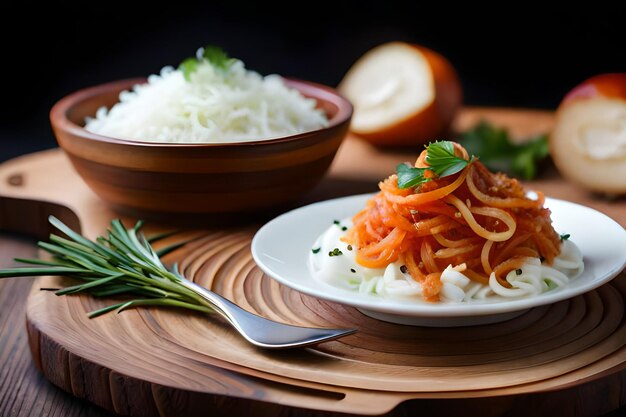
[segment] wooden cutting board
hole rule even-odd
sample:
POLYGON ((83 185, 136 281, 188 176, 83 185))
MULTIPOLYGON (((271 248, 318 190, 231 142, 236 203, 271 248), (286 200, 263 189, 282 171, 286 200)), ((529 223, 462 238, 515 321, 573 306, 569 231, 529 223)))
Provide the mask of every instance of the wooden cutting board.
MULTIPOLYGON (((39 288, 62 286, 62 277, 43 277, 34 285, 27 308, 27 323, 34 362, 48 379, 67 391, 123 415, 262 415, 292 414, 301 415, 343 413, 377 415, 443 414, 456 412, 465 415, 563 415, 567 414, 596 415, 626 404, 626 320, 624 316, 626 277, 624 273, 607 285, 571 300, 532 310, 508 322, 468 328, 425 328, 396 325, 370 319, 355 309, 309 297, 280 285, 263 274, 251 259, 249 244, 257 225, 224 229, 189 230, 163 243, 190 236, 194 241, 165 259, 169 262, 177 261, 188 276, 255 313, 280 321, 309 326, 358 327, 358 334, 308 349, 272 353, 251 347, 221 321, 206 316, 173 310, 143 309, 108 315, 89 321, 85 313, 112 302, 82 296, 58 297, 39 288)), ((17 158, 0 166, 0 227, 44 236, 50 231, 45 218, 52 213, 91 238, 99 234, 115 216, 80 180, 61 151, 54 150, 17 158)), ((328 177, 302 203, 375 190, 377 181, 391 172, 399 161, 415 159, 418 149, 381 151, 351 137, 345 140, 328 177)), ((550 112, 491 109, 468 109, 460 116, 456 128, 461 131, 483 118, 510 129, 518 137, 549 130, 554 120, 550 112)), ((543 179, 530 185, 541 189, 549 196, 584 204, 604 212, 626 226, 626 200, 608 201, 592 197, 549 171, 543 179)))

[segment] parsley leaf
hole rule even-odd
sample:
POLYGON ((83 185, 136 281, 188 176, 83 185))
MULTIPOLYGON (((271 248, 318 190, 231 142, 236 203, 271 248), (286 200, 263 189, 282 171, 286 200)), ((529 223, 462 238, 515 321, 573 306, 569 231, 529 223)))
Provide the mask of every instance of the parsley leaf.
POLYGON ((426 162, 430 165, 429 169, 439 177, 443 177, 455 174, 460 171, 468 165, 469 161, 455 155, 453 142, 447 141, 438 141, 428 145, 427 150, 426 162))
POLYGON ((396 166, 396 171, 398 178, 398 187, 402 189, 414 187, 418 186, 430 180, 424 177, 424 171, 426 171, 426 168, 420 168, 410 167, 407 163, 402 163, 396 166))
POLYGON ((228 70, 232 64, 235 60, 229 57, 227 53, 222 49, 216 46, 209 45, 205 47, 202 55, 204 59, 208 61, 215 67, 224 70, 228 70))
POLYGON ((181 62, 178 68, 183 74, 186 81, 191 81, 191 74, 197 70, 197 66, 200 62, 207 61, 215 68, 225 72, 229 70, 232 65, 236 60, 229 57, 227 53, 219 47, 211 45, 209 45, 199 50, 203 53, 196 57, 187 58, 181 62))
POLYGON ((512 142, 506 129, 497 128, 487 122, 482 121, 473 128, 462 134, 461 143, 470 154, 479 156, 481 161, 492 171, 501 171, 513 176, 520 177, 527 180, 532 179, 536 176, 538 163, 547 157, 548 151, 547 135, 541 135, 527 139, 518 144, 512 142))
POLYGON ((560 237, 560 241, 565 241, 569 239, 571 235, 569 234, 561 234, 560 237))
POLYGON ((447 141, 438 141, 430 144, 426 147, 426 161, 430 167, 422 168, 418 168, 412 167, 407 164, 400 164, 396 167, 396 171, 398 179, 398 188, 404 189, 418 186, 431 180, 430 178, 424 178, 425 171, 431 171, 438 177, 443 177, 452 175, 462 170, 471 162, 455 155, 453 142, 447 141))
POLYGON ((179 66, 179 70, 181 70, 183 74, 186 81, 190 81, 190 79, 191 73, 195 72, 197 65, 199 61, 195 58, 188 58, 184 60, 183 60, 179 66))

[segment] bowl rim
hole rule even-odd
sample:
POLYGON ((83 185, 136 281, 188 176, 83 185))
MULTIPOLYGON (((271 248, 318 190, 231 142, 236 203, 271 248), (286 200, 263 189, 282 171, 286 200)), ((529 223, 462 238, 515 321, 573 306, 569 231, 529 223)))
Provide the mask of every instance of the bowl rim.
POLYGON ((80 89, 63 97, 51 108, 49 116, 52 127, 82 138, 99 142, 141 147, 188 148, 221 147, 264 146, 296 141, 309 136, 332 129, 350 120, 353 113, 353 104, 334 88, 314 82, 288 77, 282 77, 288 86, 297 90, 304 95, 302 88, 321 93, 323 99, 334 104, 338 107, 337 114, 329 120, 329 125, 317 129, 275 138, 249 141, 216 143, 212 142, 207 143, 203 142, 186 143, 176 142, 159 142, 139 141, 106 136, 91 132, 67 118, 67 111, 81 101, 95 95, 101 94, 113 89, 121 89, 120 91, 131 89, 137 84, 143 84, 148 80, 144 76, 113 81, 80 89))

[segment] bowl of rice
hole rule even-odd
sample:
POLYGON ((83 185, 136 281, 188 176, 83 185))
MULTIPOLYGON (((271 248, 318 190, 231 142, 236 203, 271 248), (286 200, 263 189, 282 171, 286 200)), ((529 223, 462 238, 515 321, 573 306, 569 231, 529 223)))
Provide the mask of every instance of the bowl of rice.
POLYGON ((146 79, 123 80, 80 90, 62 99, 52 108, 50 116, 55 136, 76 170, 90 188, 110 206, 120 213, 147 218, 161 218, 173 215, 241 214, 272 210, 296 201, 317 184, 326 172, 348 130, 352 112, 352 105, 332 88, 310 82, 284 78, 274 75, 264 77, 246 69, 241 61, 228 58, 219 50, 201 49, 195 58, 186 59, 177 69, 168 67, 146 79))

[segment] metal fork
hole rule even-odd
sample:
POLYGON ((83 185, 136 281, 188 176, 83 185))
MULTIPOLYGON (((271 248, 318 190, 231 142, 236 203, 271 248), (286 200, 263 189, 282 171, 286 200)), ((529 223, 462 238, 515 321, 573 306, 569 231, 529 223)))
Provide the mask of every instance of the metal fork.
POLYGON ((355 333, 357 329, 342 329, 310 328, 290 325, 273 321, 251 313, 245 310, 223 297, 187 279, 177 272, 176 275, 181 279, 180 283, 203 298, 215 311, 223 317, 249 342, 261 348, 276 349, 281 349, 307 346, 331 340, 355 333))

